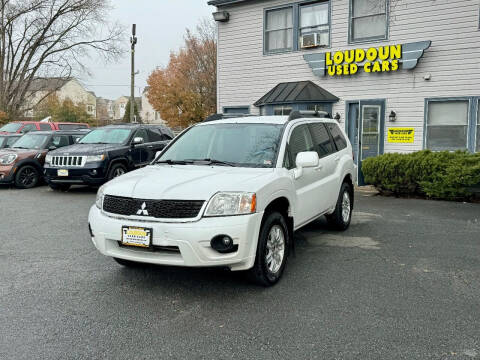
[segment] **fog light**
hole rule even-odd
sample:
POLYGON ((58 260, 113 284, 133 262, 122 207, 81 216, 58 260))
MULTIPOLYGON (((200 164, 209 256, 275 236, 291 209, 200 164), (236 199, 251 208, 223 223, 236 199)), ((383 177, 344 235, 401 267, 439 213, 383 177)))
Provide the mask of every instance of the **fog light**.
POLYGON ((93 170, 91 171, 92 175, 97 175, 97 170, 93 170))
POLYGON ((211 247, 215 250, 222 254, 236 252, 238 249, 238 245, 234 245, 233 240, 230 236, 226 235, 216 235, 211 241, 211 247))

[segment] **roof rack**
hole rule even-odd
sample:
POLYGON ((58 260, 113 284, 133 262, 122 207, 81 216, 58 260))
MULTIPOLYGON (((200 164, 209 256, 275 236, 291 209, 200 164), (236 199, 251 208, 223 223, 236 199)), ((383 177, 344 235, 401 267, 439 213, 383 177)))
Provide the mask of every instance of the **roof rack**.
POLYGON ((209 116, 202 122, 208 122, 226 119, 237 118, 250 117, 255 116, 257 115, 247 114, 213 114, 209 116))
POLYGON ((292 111, 289 116, 288 121, 291 121, 302 118, 332 118, 331 114, 325 111, 308 111, 303 110, 299 111, 292 111))

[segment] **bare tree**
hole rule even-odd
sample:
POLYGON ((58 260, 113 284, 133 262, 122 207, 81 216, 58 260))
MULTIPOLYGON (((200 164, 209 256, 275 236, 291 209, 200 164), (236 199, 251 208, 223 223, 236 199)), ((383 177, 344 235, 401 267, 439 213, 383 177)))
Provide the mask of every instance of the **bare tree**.
MULTIPOLYGON (((124 36, 123 28, 117 23, 108 23, 110 9, 109 0, 0 0, 0 111, 6 112, 10 118, 17 116, 23 111, 37 104, 31 104, 32 99, 40 101, 56 89, 49 88, 47 92, 39 86, 42 82, 35 84, 39 78, 54 77, 60 80, 68 79, 76 71, 86 71, 83 61, 94 53, 107 61, 115 58, 123 52, 119 42, 124 36), (38 93, 42 94, 42 98, 38 99, 38 93)), ((64 82, 58 81, 59 86, 64 82)))

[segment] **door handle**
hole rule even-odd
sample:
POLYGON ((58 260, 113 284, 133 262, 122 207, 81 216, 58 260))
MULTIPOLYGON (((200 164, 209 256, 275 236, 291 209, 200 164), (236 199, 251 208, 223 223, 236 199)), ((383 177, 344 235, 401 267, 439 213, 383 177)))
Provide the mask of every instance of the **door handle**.
POLYGON ((319 165, 313 169, 316 171, 319 171, 323 169, 323 165, 319 165))
POLYGON ((335 162, 339 162, 340 160, 340 158, 341 157, 337 156, 334 158, 335 162))
POLYGON ((153 148, 153 145, 149 145, 148 148, 151 149, 153 148))

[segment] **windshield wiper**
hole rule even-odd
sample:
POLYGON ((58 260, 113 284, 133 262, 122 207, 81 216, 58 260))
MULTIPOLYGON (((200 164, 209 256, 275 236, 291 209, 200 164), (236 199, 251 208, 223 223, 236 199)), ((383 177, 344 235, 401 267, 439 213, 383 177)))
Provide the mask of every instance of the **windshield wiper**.
POLYGON ((220 165, 227 166, 236 167, 236 164, 230 162, 206 158, 208 159, 190 159, 186 161, 197 162, 203 162, 208 163, 205 165, 220 165))
POLYGON ((184 161, 176 160, 167 159, 169 160, 164 160, 155 162, 155 164, 160 164, 177 165, 186 165, 192 162, 188 161, 184 161))

